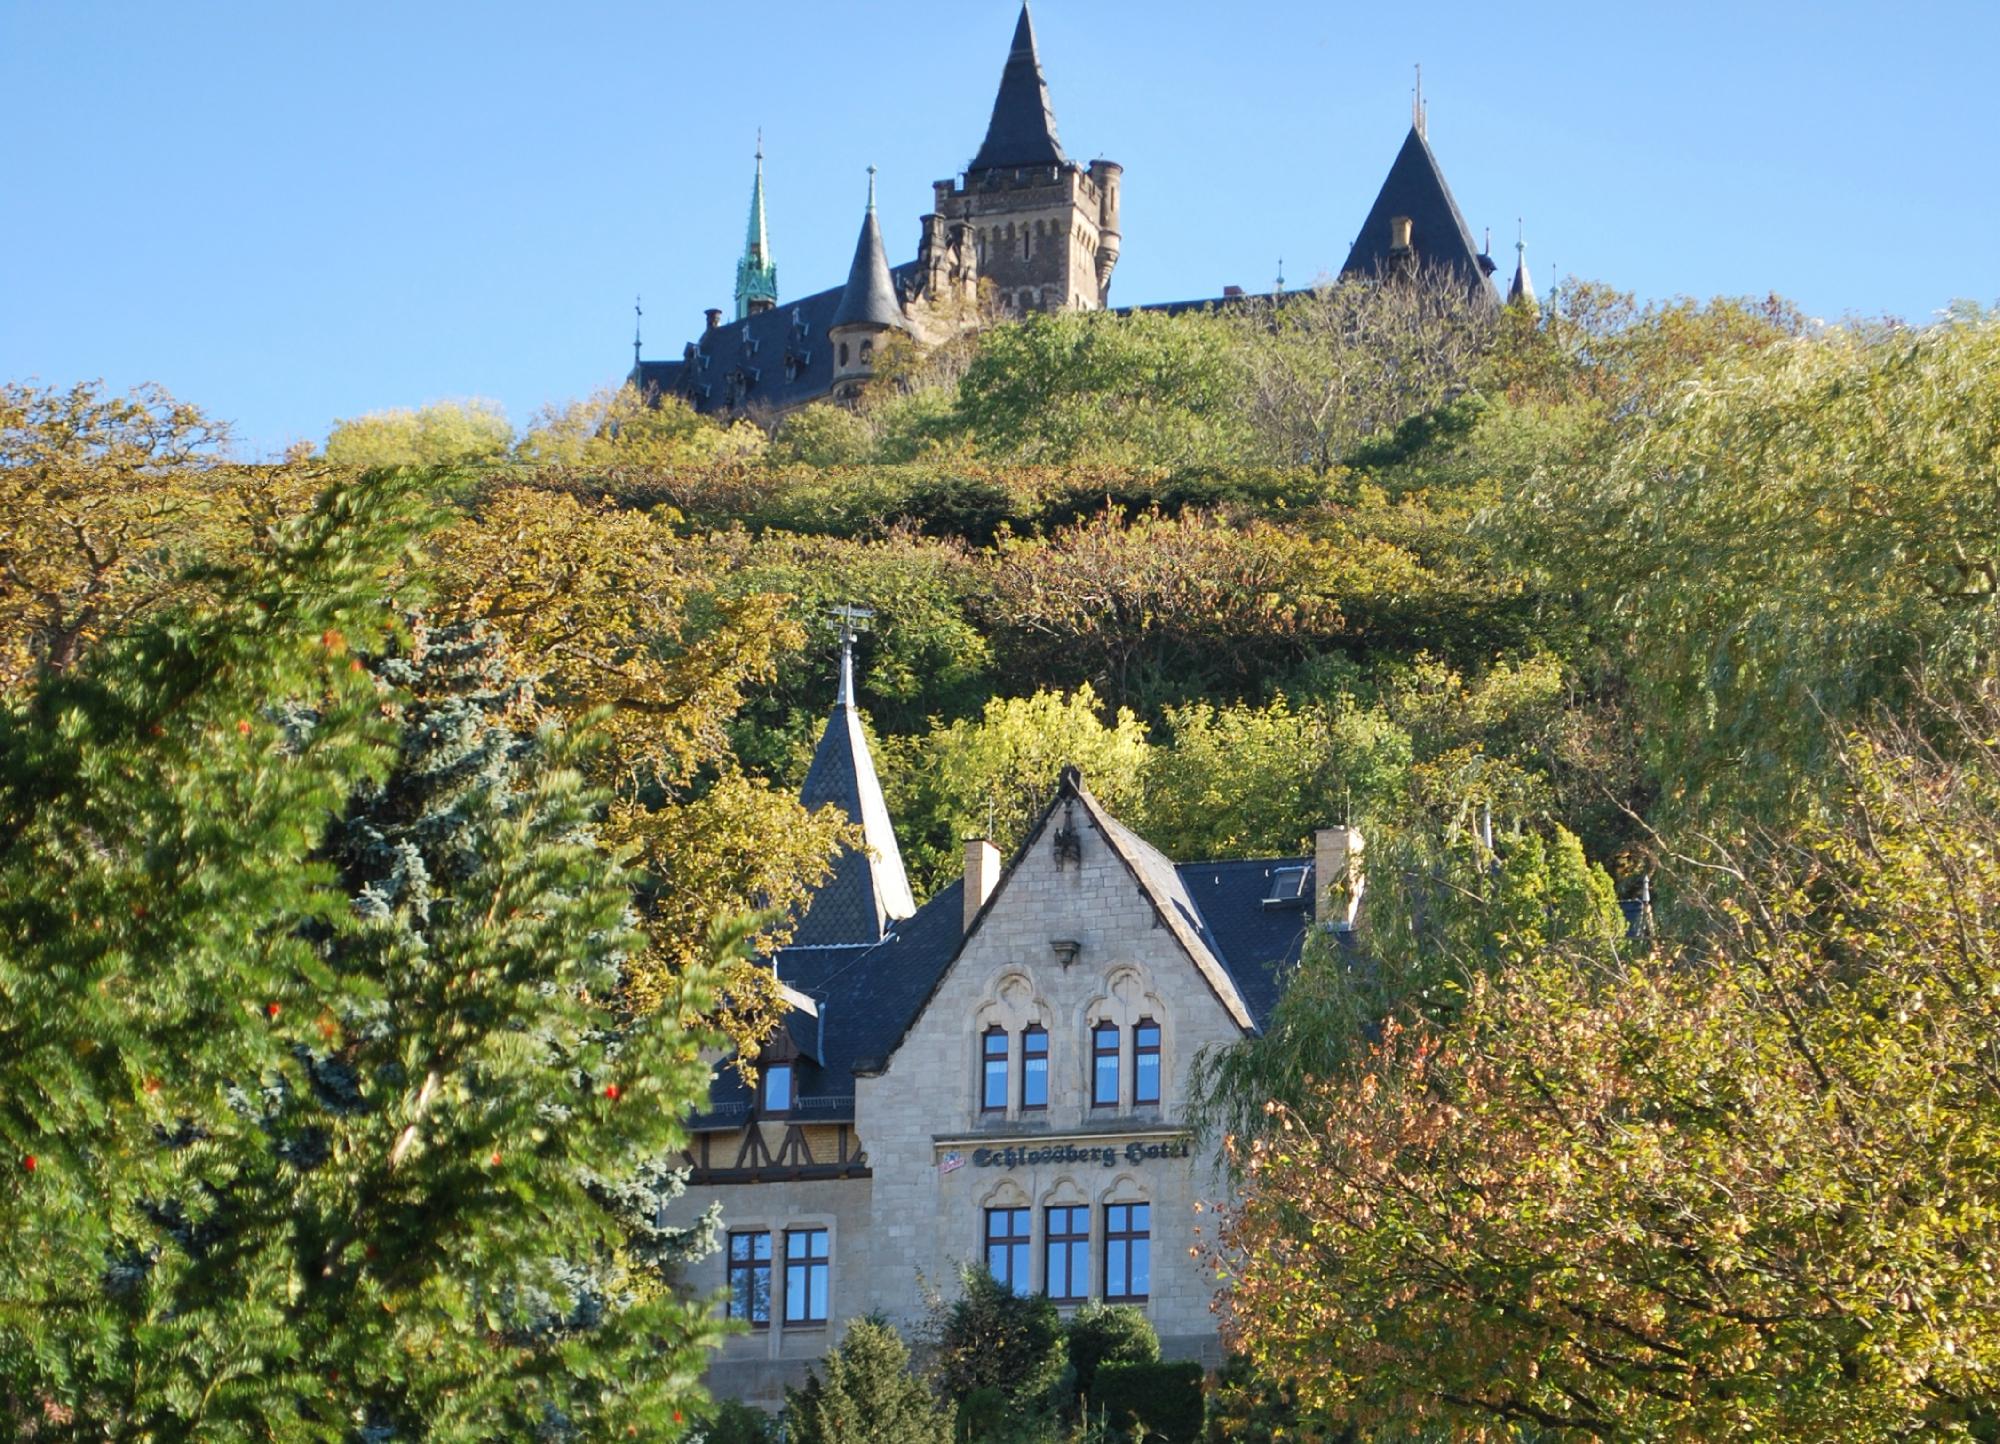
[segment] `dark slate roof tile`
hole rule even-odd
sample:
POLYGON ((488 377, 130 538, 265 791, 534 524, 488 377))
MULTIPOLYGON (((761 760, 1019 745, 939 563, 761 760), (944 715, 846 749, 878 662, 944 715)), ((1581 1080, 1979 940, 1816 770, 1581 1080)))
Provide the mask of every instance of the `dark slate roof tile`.
POLYGON ((1058 138, 1054 114, 1038 53, 1028 5, 1023 3, 985 137, 967 173, 993 169, 1058 166, 1068 163, 1058 138))

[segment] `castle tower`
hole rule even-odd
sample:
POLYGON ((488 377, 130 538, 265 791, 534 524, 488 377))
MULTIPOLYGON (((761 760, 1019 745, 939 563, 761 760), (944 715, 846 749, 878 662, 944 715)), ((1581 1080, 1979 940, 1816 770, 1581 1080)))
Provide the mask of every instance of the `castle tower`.
POLYGON ((961 180, 936 183, 936 214, 925 221, 925 268, 919 268, 934 293, 939 287, 941 246, 969 253, 982 290, 1004 313, 1016 315, 1038 310, 1097 309, 1107 304, 1111 274, 1119 254, 1119 194, 1122 166, 1099 159, 1086 168, 1069 159, 1060 142, 1028 5, 1023 3, 986 134, 961 180))
POLYGON ((840 401, 852 400, 874 373, 877 347, 892 332, 912 330, 899 301, 887 262, 876 214, 874 168, 870 166, 867 208, 846 284, 827 329, 828 340, 833 349, 833 399, 840 401))
POLYGON ((735 292, 735 316, 738 320, 774 308, 777 300, 777 268, 771 258, 766 221, 763 168, 763 155, 760 132, 757 145, 755 172, 744 254, 738 262, 735 292))

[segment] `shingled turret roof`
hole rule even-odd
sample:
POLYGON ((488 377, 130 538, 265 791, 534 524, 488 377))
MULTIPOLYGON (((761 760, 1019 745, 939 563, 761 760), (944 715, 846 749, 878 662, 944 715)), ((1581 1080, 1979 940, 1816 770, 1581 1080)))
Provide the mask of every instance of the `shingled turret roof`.
POLYGON ((840 687, 835 706, 821 737, 801 791, 801 802, 809 811, 832 804, 863 831, 864 849, 845 848, 836 860, 833 876, 814 893, 793 941, 797 947, 860 946, 881 943, 895 921, 910 917, 916 910, 890 817, 854 701, 852 645, 844 642, 840 687))
POLYGON ((1510 304, 1520 302, 1532 307, 1538 305, 1538 298, 1525 256, 1525 235, 1517 238, 1517 267, 1510 286, 1507 298, 1510 304))
POLYGON ((1067 159, 1060 144, 1046 81, 1039 60, 1029 8, 1024 0, 984 141, 967 171, 1065 165, 1067 159))
POLYGON ((874 192, 874 170, 870 167, 868 205, 845 287, 829 324, 830 328, 852 325, 871 325, 908 330, 909 324, 899 304, 886 256, 876 215, 874 192))
POLYGON ((1479 250, 1443 176, 1437 160, 1419 126, 1413 125, 1362 227, 1343 269, 1343 274, 1384 274, 1392 268, 1392 220, 1401 216, 1411 221, 1411 248, 1419 265, 1457 277, 1470 289, 1492 297, 1492 287, 1479 250))

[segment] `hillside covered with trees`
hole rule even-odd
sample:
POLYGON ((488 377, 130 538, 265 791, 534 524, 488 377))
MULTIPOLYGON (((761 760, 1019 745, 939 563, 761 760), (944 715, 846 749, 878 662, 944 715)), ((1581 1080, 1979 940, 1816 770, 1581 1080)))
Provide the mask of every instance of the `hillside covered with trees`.
POLYGON ((1578 283, 1547 307, 1478 308, 1436 287, 1353 282, 1213 313, 1043 316, 889 364, 862 405, 722 428, 673 401, 612 391, 513 425, 475 404, 338 421, 321 450, 245 464, 217 419, 158 390, 0 388, 0 1236, 22 1243, 0 1285, 0 1420, 22 1439, 401 1438, 409 1418, 455 1421, 432 1436, 669 1437, 704 1407, 696 1381, 712 1325, 668 1288, 672 1259, 705 1243, 650 1227, 710 1047, 753 1043, 778 1016, 765 951, 849 833, 794 798, 836 682, 831 608, 867 607, 857 688, 918 894, 953 880, 967 835, 1013 843, 1065 764, 1139 832, 1176 859, 1297 855, 1316 827, 1352 820, 1368 837, 1363 957, 1309 949, 1266 1036, 1201 1061, 1203 1124, 1230 1139, 1242 1193, 1215 1236, 1228 1336, 1308 1427, 1530 1440, 1995 1438, 2000 1343, 1996 571, 2000 564, 2000 321, 1967 307, 1926 326, 1815 323, 1778 299, 1649 305, 1578 283), (471 976, 429 967, 448 931, 471 976))

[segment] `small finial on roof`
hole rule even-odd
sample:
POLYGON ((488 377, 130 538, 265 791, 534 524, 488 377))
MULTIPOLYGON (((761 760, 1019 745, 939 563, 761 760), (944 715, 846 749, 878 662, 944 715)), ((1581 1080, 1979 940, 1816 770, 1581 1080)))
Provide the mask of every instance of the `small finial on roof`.
POLYGON ((641 344, 641 328, 643 313, 641 304, 642 298, 635 295, 635 329, 633 345, 635 367, 640 364, 641 344))
POLYGON ((1280 256, 1277 263, 1276 286, 1276 291, 1283 292, 1285 285, 1285 281, 1283 269, 1283 258, 1280 256))
POLYGON ((1413 109, 1412 118, 1413 128, 1421 137, 1426 134, 1426 115, 1422 92, 1421 62, 1415 65, 1415 83, 1413 93, 1413 109))
POLYGON ((841 605, 830 609, 836 621, 841 653, 839 682, 835 706, 839 708, 855 706, 854 667, 854 647, 858 629, 874 616, 873 609, 850 605, 841 605))
POLYGON ((867 168, 868 180, 868 189, 867 208, 870 213, 874 212, 876 208, 876 181, 877 167, 871 163, 867 168))

